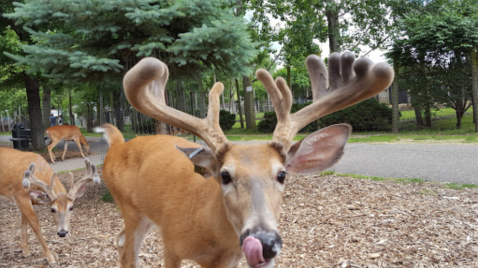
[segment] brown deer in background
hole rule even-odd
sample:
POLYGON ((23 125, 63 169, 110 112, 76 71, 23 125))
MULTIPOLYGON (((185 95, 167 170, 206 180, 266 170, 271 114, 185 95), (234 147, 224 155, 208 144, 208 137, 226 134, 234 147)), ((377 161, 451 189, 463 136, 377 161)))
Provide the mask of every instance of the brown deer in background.
POLYGON ((153 226, 158 226, 163 237, 165 268, 178 268, 183 259, 192 259, 204 267, 236 267, 244 255, 250 268, 272 267, 282 248, 282 240, 278 230, 278 225, 283 193, 288 172, 306 174, 317 173, 331 166, 340 159, 352 127, 343 123, 319 130, 293 145, 292 140, 299 130, 314 120, 376 95, 391 84, 394 75, 391 67, 384 63, 374 64, 364 57, 356 61, 352 53, 346 53, 341 56, 333 53, 329 59, 329 75, 322 60, 314 55, 308 57, 306 61, 312 84, 314 103, 293 114, 289 114, 293 99, 284 79, 279 78, 274 81, 266 70, 258 70, 256 76, 264 85, 274 105, 278 120, 272 141, 267 144, 230 144, 219 126, 219 97, 223 89, 222 83, 215 83, 209 94, 209 106, 206 118, 200 119, 165 105, 165 86, 169 75, 167 66, 155 58, 145 58, 128 71, 123 80, 125 93, 130 103, 140 112, 158 120, 185 130, 202 138, 210 148, 205 148, 178 137, 159 135, 136 138, 126 143, 121 133, 112 125, 105 125, 97 131, 104 133, 110 147, 104 163, 103 178, 120 209, 124 222, 124 228, 116 238, 122 267, 136 267, 143 238, 153 226), (194 172, 194 164, 208 170, 203 176, 194 172))
POLYGON ((52 163, 55 164, 55 157, 53 153, 52 154, 52 150, 63 138, 64 142, 64 151, 62 157, 63 162, 66 153, 69 141, 74 141, 77 145, 83 158, 87 158, 83 154, 81 145, 84 146, 87 154, 89 153, 90 145, 93 141, 87 141, 81 132, 79 128, 75 126, 65 125, 61 125, 59 126, 55 126, 48 128, 45 132, 46 136, 50 138, 50 143, 47 147, 50 157, 52 163))
POLYGON ((6 198, 9 201, 16 203, 21 213, 21 248, 24 256, 29 256, 27 226, 30 225, 41 245, 45 256, 50 264, 55 263, 55 259, 46 242, 42 234, 38 219, 32 205, 49 205, 54 220, 58 226, 57 233, 58 237, 65 237, 68 233, 71 216, 75 199, 82 196, 86 190, 88 182, 93 181, 99 183, 99 177, 96 171, 96 166, 89 164, 91 163, 85 160, 87 169, 85 176, 75 184, 73 180, 73 174, 69 172, 70 178, 69 192, 67 192, 57 176, 42 156, 31 152, 24 152, 9 148, 0 148, 0 197, 6 198))

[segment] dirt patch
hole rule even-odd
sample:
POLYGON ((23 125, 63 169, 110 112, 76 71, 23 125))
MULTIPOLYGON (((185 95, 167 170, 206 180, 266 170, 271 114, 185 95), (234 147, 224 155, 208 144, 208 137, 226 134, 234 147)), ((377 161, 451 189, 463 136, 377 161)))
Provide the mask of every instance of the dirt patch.
MULTIPOLYGON (((278 258, 276 267, 286 268, 309 267, 478 267, 478 189, 452 190, 435 183, 418 183, 403 184, 391 181, 378 182, 330 175, 323 177, 288 177, 280 225, 280 229, 284 244, 282 253, 278 258)), ((100 201, 106 189, 104 184, 98 185, 91 184, 86 194, 75 201, 75 209, 71 224, 72 237, 62 239, 56 236, 49 209, 45 207, 36 207, 44 235, 50 247, 58 256, 58 267, 118 267, 118 255, 114 243, 116 235, 122 228, 122 221, 118 210, 114 204, 100 201)), ((31 257, 23 259, 20 249, 20 219, 18 210, 13 203, 0 203, 0 267, 47 267, 40 247, 32 231, 29 229, 29 244, 31 257)), ((140 267, 164 267, 161 240, 154 229, 147 236, 141 250, 140 267)), ((186 262, 180 267, 200 267, 190 262, 186 262)), ((75 177, 80 178, 84 171, 74 171, 75 177)), ((63 181, 67 174, 60 174, 63 181)), ((239 267, 246 267, 244 260, 239 267)))

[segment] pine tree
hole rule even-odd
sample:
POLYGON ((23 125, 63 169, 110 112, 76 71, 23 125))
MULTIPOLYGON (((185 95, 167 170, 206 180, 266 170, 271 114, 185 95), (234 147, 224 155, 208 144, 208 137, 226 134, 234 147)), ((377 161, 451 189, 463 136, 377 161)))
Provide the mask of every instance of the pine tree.
POLYGON ((97 81, 121 78, 125 69, 129 68, 144 56, 155 56, 168 64, 171 69, 186 72, 194 68, 204 67, 209 68, 213 67, 222 72, 238 75, 251 73, 246 65, 255 55, 255 44, 251 42, 244 21, 234 16, 230 1, 222 0, 162 1, 143 0, 139 1, 118 0, 72 1, 55 0, 49 1, 31 0, 16 4, 15 12, 5 15, 17 20, 26 27, 36 43, 23 46, 26 56, 10 55, 21 64, 30 66, 33 71, 39 71, 51 77, 59 77, 63 79, 97 81), (34 30, 30 27, 35 27, 42 30, 34 30))

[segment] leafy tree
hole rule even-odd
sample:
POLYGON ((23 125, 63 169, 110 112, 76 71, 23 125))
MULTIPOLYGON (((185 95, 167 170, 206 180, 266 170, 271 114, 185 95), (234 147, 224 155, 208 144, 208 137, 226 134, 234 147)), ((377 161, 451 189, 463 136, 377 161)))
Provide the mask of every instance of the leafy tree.
POLYGON ((478 42, 478 14, 478 4, 472 1, 443 0, 429 2, 418 12, 411 12, 401 20, 397 29, 405 38, 395 38, 392 54, 399 55, 399 63, 403 68, 403 80, 414 99, 414 105, 425 109, 426 125, 431 125, 431 109, 435 102, 445 103, 456 111, 457 121, 456 127, 461 128, 461 119, 470 106, 470 101, 472 96, 471 69, 471 50, 478 42))

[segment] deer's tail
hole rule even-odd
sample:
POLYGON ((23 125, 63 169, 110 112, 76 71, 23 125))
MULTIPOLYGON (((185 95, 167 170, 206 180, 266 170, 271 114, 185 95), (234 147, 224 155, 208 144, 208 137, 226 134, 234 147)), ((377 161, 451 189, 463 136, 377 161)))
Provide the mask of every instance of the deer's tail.
POLYGON ((118 144, 123 144, 125 141, 123 136, 121 132, 114 126, 110 124, 104 124, 100 127, 97 127, 93 130, 98 133, 103 133, 105 139, 110 147, 114 146, 118 144))

